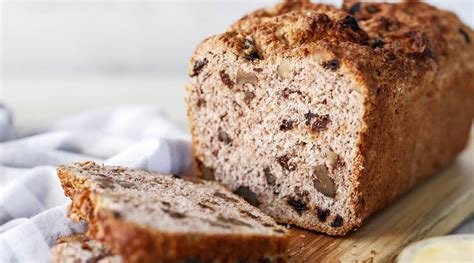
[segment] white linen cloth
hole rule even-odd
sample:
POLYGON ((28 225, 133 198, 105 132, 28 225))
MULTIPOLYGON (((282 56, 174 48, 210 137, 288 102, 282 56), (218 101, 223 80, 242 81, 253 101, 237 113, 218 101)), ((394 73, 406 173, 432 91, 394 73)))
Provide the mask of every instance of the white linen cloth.
POLYGON ((0 105, 0 262, 49 262, 51 258, 50 249, 59 237, 85 231, 86 223, 74 223, 66 218, 66 210, 69 199, 65 197, 55 170, 55 165, 90 160, 100 163, 125 166, 182 175, 191 163, 190 136, 176 127, 155 106, 129 106, 82 114, 35 129, 21 132, 14 131, 11 114, 5 106, 0 105))

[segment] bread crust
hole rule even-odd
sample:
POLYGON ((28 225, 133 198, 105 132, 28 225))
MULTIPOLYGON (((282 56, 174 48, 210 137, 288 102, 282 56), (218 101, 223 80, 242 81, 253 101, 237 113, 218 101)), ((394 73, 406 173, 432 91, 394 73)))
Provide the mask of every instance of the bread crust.
MULTIPOLYGON (((237 21, 227 32, 204 40, 197 48, 191 60, 189 71, 192 76, 196 62, 209 54, 231 53, 251 61, 242 59, 242 63, 254 63, 257 67, 261 61, 271 62, 281 58, 303 59, 313 55, 317 51, 323 50, 338 58, 341 63, 351 74, 352 79, 360 85, 364 100, 364 114, 357 148, 358 152, 352 172, 351 183, 355 188, 351 195, 351 218, 338 228, 331 228, 326 225, 314 226, 299 223, 298 226, 327 233, 331 235, 344 235, 359 227, 365 219, 378 210, 384 207, 424 179, 452 161, 467 143, 474 113, 474 89, 471 84, 474 80, 474 32, 453 14, 417 1, 407 1, 398 4, 376 3, 359 3, 355 1, 345 1, 342 9, 320 4, 313 4, 308 1, 285 1, 272 8, 258 10, 237 21), (249 39, 253 40, 255 53, 249 54, 242 44, 249 39)), ((207 149, 198 149, 195 139, 197 123, 192 123, 192 106, 188 99, 188 109, 195 156, 198 161, 207 149)), ((203 176, 198 168, 197 176, 203 176)), ((285 219, 285 223, 296 223, 285 219)))
POLYGON ((128 262, 153 262, 158 259, 162 262, 174 262, 194 259, 198 259, 204 262, 235 262, 239 260, 243 260, 247 262, 255 262, 267 258, 262 256, 262 250, 269 254, 268 259, 278 258, 275 255, 284 253, 286 246, 286 238, 278 240, 273 237, 268 237, 225 235, 205 235, 188 233, 172 234, 156 231, 150 231, 130 222, 121 219, 109 211, 102 210, 98 212, 97 234, 93 238, 100 240, 111 246, 112 250, 123 256, 128 262))
MULTIPOLYGON (((203 262, 235 262, 242 259, 248 262, 256 262, 260 260, 270 260, 270 262, 282 262, 282 256, 288 244, 288 235, 277 235, 241 234, 231 233, 227 234, 192 232, 173 233, 151 229, 123 218, 117 211, 112 211, 101 204, 101 193, 90 188, 91 183, 83 174, 79 176, 65 166, 58 166, 57 173, 66 195, 73 200, 69 207, 68 216, 75 221, 86 220, 88 224, 87 236, 91 238, 102 242, 111 248, 114 253, 121 256, 127 262, 186 262, 186 260, 199 260, 203 262)), ((87 162, 78 165, 100 169, 95 163, 87 162)), ((87 167, 84 172, 87 174, 87 167)))

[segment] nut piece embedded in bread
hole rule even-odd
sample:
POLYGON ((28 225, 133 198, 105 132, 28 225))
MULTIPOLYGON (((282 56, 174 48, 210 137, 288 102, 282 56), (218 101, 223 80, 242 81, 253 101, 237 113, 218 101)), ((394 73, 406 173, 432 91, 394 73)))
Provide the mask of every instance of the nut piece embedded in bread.
POLYGON ((252 193, 259 208, 279 221, 334 235, 344 235, 360 226, 366 218, 454 159, 466 145, 474 113, 474 36, 472 30, 452 14, 418 1, 409 1, 397 4, 345 2, 342 9, 306 1, 286 1, 274 7, 255 11, 239 20, 226 32, 206 39, 197 48, 191 60, 187 102, 193 138, 193 145, 198 171, 202 177, 215 180, 234 190, 243 188, 252 193))
POLYGON ((104 243, 126 261, 153 262, 174 262, 194 259, 206 262, 212 259, 218 262, 265 260, 278 260, 287 247, 287 230, 277 224, 274 220, 216 182, 207 181, 127 168, 99 165, 92 162, 87 162, 64 166, 59 166, 57 172, 66 195, 72 199, 68 216, 74 220, 88 220, 88 236, 104 243))

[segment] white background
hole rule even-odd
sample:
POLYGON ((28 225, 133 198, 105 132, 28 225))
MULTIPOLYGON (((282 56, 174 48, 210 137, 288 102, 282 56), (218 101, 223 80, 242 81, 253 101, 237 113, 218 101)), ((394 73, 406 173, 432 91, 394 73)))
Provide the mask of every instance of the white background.
MULTIPOLYGON (((0 56, 1 74, 0 100, 12 107, 16 114, 16 123, 21 126, 37 125, 73 113, 100 107, 130 103, 150 103, 162 105, 165 111, 182 126, 186 126, 185 106, 183 100, 185 84, 187 80, 187 62, 196 45, 207 36, 225 31, 231 23, 250 11, 260 7, 271 5, 277 1, 120 1, 116 0, 88 1, 35 1, 9 0, 1 3, 1 51, 0 56)), ((468 24, 473 27, 473 0, 461 1, 428 1, 436 5, 454 11, 468 24)), ((340 5, 338 1, 325 1, 340 5)))

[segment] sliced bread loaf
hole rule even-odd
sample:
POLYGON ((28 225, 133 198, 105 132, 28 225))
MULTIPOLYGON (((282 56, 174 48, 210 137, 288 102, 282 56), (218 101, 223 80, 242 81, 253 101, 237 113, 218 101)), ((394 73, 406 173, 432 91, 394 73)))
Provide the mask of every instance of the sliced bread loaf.
POLYGON ((198 165, 198 176, 215 180, 234 190, 245 189, 258 199, 259 208, 279 221, 334 235, 344 235, 360 226, 367 217, 388 204, 419 182, 453 160, 466 145, 474 113, 474 32, 454 15, 418 1, 407 1, 397 4, 345 1, 343 9, 304 0, 288 0, 274 7, 258 10, 240 19, 225 33, 207 38, 197 47, 190 64, 191 81, 187 87, 189 111, 195 157, 198 165))
POLYGON ((87 162, 64 166, 59 166, 57 171, 66 195, 72 199, 68 216, 74 220, 85 220, 89 221, 88 234, 91 238, 102 241, 127 261, 147 261, 174 262, 193 259, 217 262, 250 261, 264 259, 276 259, 285 249, 287 241, 286 229, 276 224, 274 220, 225 188, 214 182, 185 179, 176 176, 131 169, 98 165, 92 162, 87 162))

